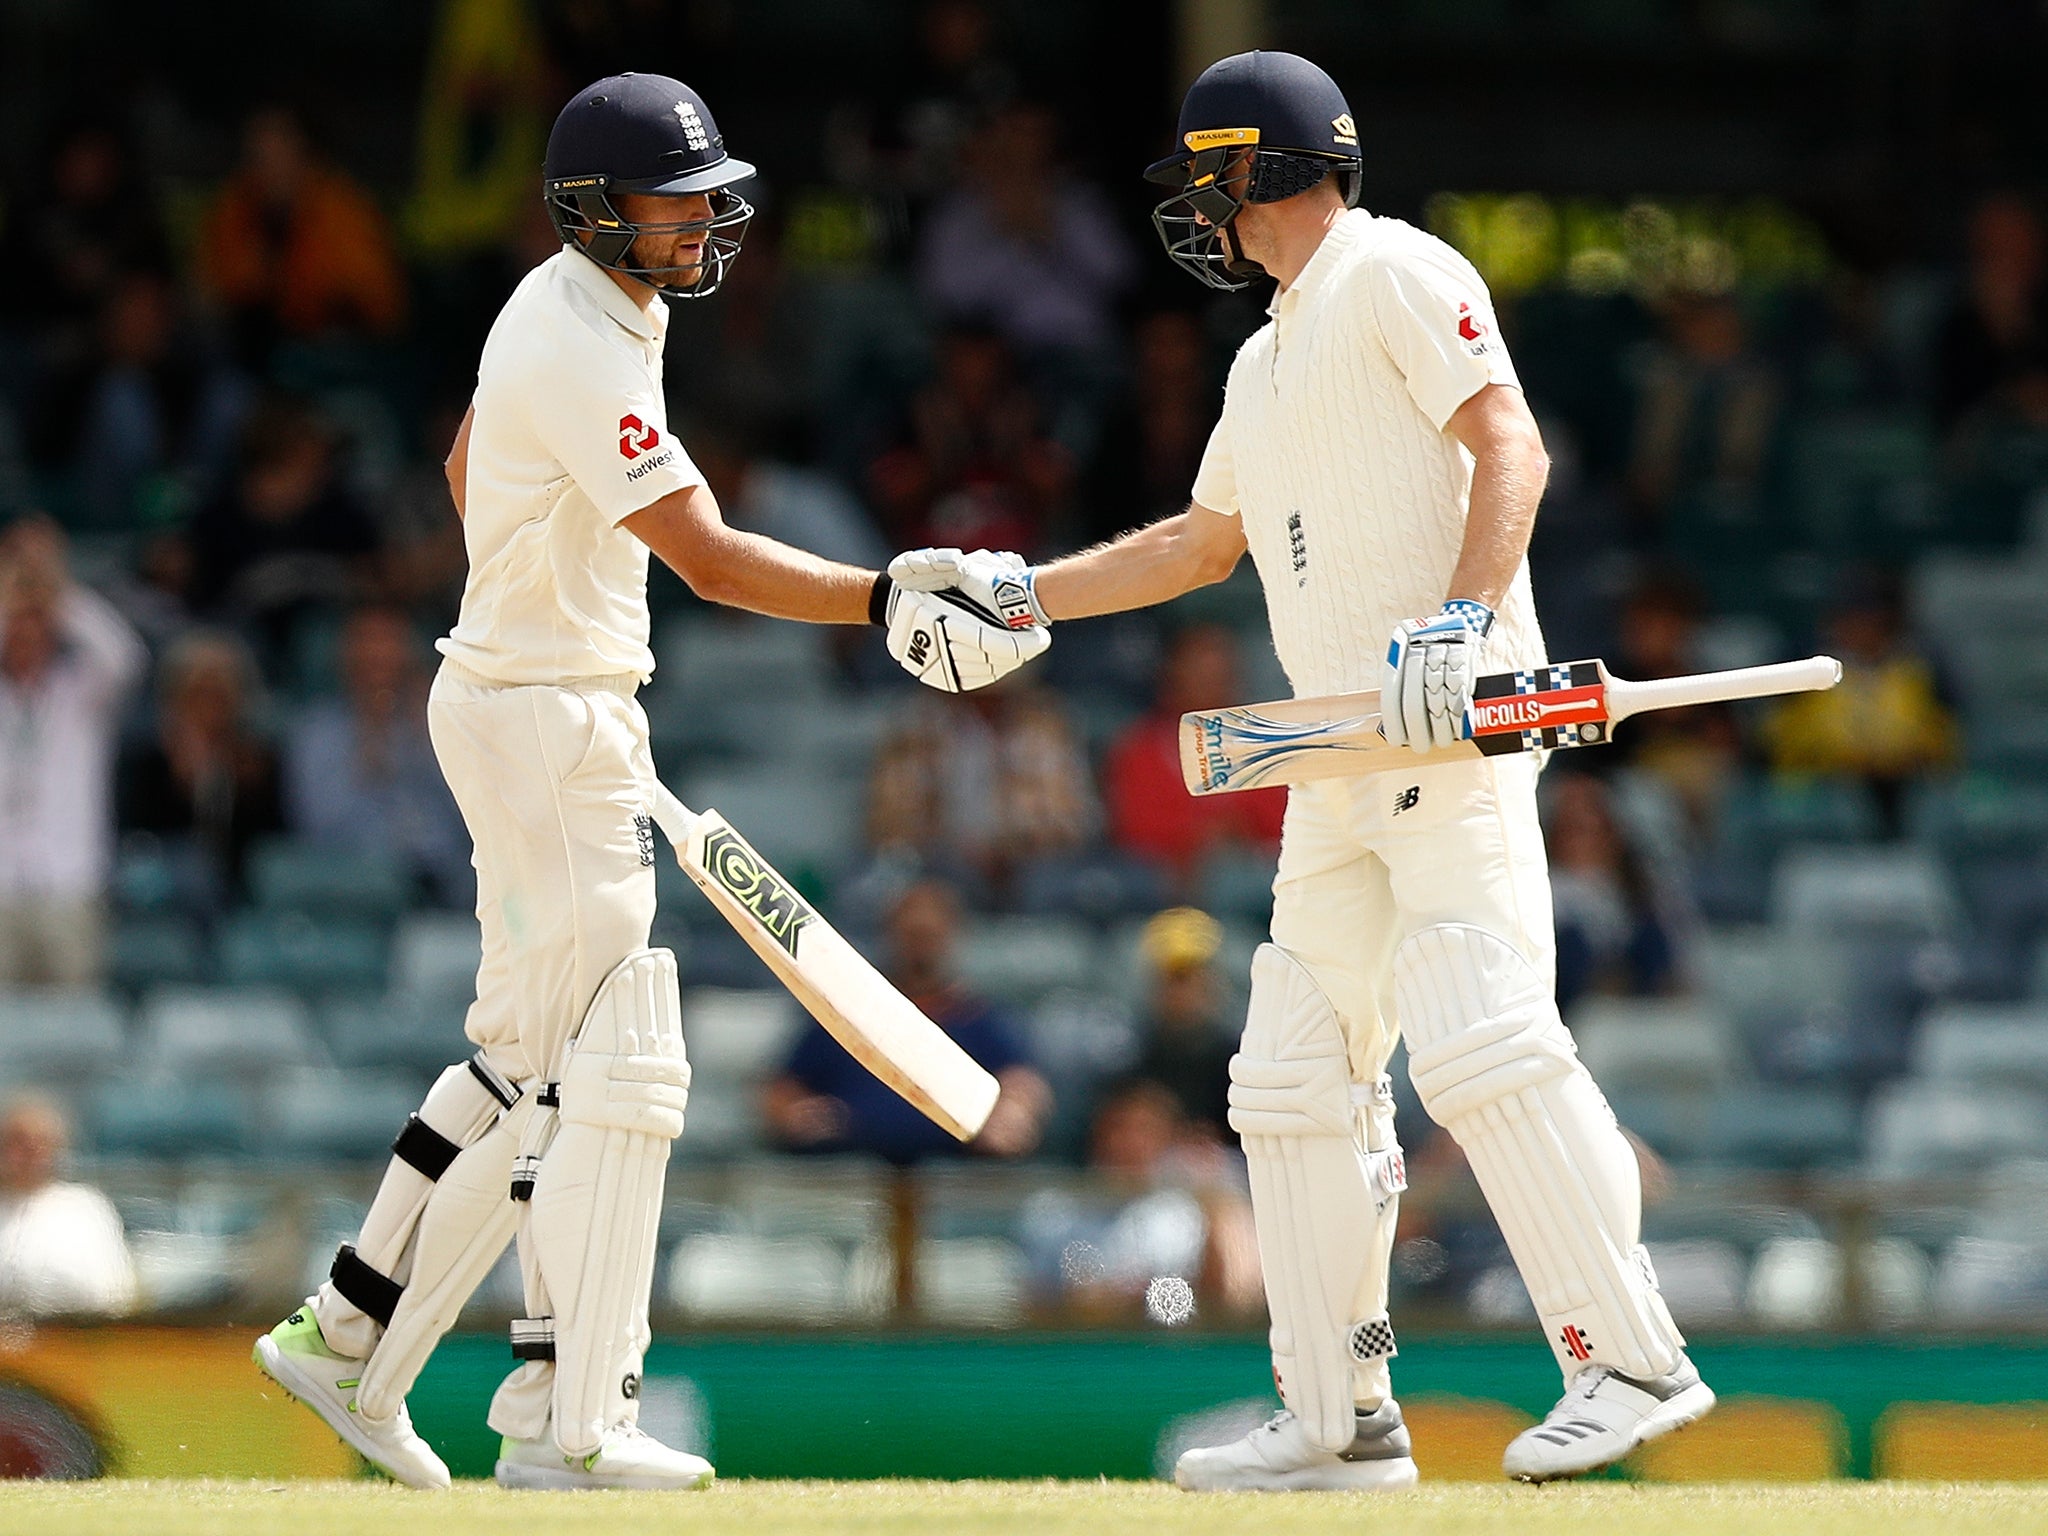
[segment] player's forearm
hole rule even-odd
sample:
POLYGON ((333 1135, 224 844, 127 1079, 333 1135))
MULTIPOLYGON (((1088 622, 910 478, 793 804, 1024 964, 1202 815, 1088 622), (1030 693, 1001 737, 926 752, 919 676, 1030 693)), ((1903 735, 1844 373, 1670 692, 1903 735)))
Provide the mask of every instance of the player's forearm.
POLYGON ((1548 460, 1540 448, 1479 461, 1475 467, 1464 539, 1446 598, 1471 598, 1498 610, 1527 553, 1537 509, 1547 478, 1548 460))
MULTIPOLYGON (((1126 534, 1114 541, 1040 567, 1034 578, 1034 593, 1047 616, 1054 620, 1086 617, 1147 607, 1166 602, 1196 588, 1225 579, 1244 551, 1241 537, 1233 546, 1227 537, 1200 537, 1194 531, 1197 512, 1191 510, 1126 534)), ((1216 520, 1217 514, 1203 512, 1198 515, 1216 520)))
POLYGON ((625 518, 623 526, 640 538, 704 600, 770 616, 819 623, 863 624, 869 621, 868 603, 877 573, 833 562, 763 536, 725 526, 704 488, 696 487, 625 518))

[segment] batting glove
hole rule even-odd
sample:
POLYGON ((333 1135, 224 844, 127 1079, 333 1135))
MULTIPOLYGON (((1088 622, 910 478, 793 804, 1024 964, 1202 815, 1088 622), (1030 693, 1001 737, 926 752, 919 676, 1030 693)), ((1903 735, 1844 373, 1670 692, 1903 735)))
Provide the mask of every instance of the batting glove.
POLYGON ((942 692, 966 692, 991 684, 1044 652, 1052 640, 1042 626, 1013 630, 991 620, 960 599, 958 593, 916 591, 897 585, 889 593, 886 606, 887 648, 900 665, 921 682, 942 692))
POLYGON ((1403 621, 1395 627, 1386 658, 1381 696, 1381 729, 1389 743, 1424 753, 1470 739, 1470 709, 1482 642, 1494 623, 1494 612, 1484 604, 1468 599, 1451 599, 1434 618, 1403 621))
POLYGON ((960 595, 994 621, 1016 630, 1047 626, 1051 622, 1035 597, 1035 570, 1014 552, 981 550, 964 552, 956 548, 926 548, 898 554, 890 565, 888 574, 897 586, 918 591, 957 589, 960 595))

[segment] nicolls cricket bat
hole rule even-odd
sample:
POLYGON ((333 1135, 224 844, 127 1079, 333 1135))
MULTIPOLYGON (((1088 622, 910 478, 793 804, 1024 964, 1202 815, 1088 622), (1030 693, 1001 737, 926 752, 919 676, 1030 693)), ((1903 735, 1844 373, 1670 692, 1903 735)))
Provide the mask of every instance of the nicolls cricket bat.
POLYGON ((980 1133, 999 1094, 997 1080, 876 970, 716 811, 692 812, 665 788, 657 786, 654 816, 691 880, 820 1024, 867 1069, 934 1122, 964 1143, 980 1133))
POLYGON ((1191 794, 1204 795, 1418 767, 1486 756, 1604 744, 1616 723, 1640 712, 1832 688, 1842 677, 1838 660, 1817 655, 1803 660, 1643 682, 1616 679, 1597 658, 1484 676, 1475 685, 1468 740, 1424 755, 1388 743, 1380 729, 1379 693, 1370 691, 1315 698, 1299 698, 1185 714, 1179 731, 1183 778, 1191 794))

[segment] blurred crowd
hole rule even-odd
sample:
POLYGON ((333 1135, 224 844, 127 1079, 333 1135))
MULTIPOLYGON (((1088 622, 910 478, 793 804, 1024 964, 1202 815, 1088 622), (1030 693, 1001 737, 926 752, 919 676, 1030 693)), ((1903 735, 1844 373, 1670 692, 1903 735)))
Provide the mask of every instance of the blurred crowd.
MULTIPOLYGON (((484 328, 517 277, 554 248, 533 180, 544 127, 591 57, 572 26, 506 4, 437 37, 411 181, 368 184, 345 170, 337 130, 276 102, 252 109, 205 195, 169 200, 155 146, 103 114, 57 121, 0 230, 0 984, 141 990, 152 976, 120 947, 140 877, 210 933, 249 905, 252 853, 284 843, 399 869, 401 909, 462 912, 474 896, 465 835, 426 742, 423 694, 464 573, 461 541, 438 476, 484 328)), ((1645 679, 1827 648, 1845 662, 1843 687, 1770 707, 1678 710, 1630 722, 1617 748, 1562 757, 1545 776, 1563 1001, 1695 994, 1702 932, 1769 916, 1755 807, 1839 802, 1872 845, 1910 842, 1926 795, 1975 766, 1956 635, 1929 627, 1914 574, 1931 554, 2024 548, 2048 477, 2048 249, 2033 187, 1984 188, 1928 263, 1861 266, 1839 257, 1805 280, 1760 286, 1710 259, 1653 280, 1567 278, 1502 297, 1502 322, 1558 466, 1533 559, 1555 656, 1604 655, 1618 675, 1645 679)), ((676 424, 733 521, 847 561, 932 542, 1055 555, 1182 506, 1237 342, 1260 318, 1258 295, 1217 301, 1174 275, 1152 245, 1132 168, 1087 163, 1014 62, 978 0, 929 0, 901 78, 823 126, 815 164, 769 166, 742 258, 718 298, 675 305, 668 370, 676 424)), ((1000 1074, 1004 1103, 974 1153, 1085 1163, 1136 1191, 1117 1211, 1035 1210, 1034 1265, 1078 1292, 1199 1270, 1215 1294, 1245 1299, 1244 1205, 1221 1101, 1239 978, 1225 973, 1225 925, 1257 929, 1285 802, 1278 792, 1193 800, 1179 790, 1178 716, 1282 690, 1248 572, 1159 615, 1062 626, 1048 662, 1008 686, 957 700, 913 695, 864 634, 833 637, 829 689, 885 718, 841 775, 859 787, 855 845, 806 873, 834 911, 888 953, 898 982, 1000 1074), (1146 980, 1132 1049, 1092 1077, 1034 1055, 1033 1034, 950 968, 961 925, 1009 914, 1144 920, 1146 980)), ((915 1161, 950 1148, 818 1035, 765 1083, 759 1110, 774 1145, 915 1161)), ((657 573, 656 630, 701 634, 714 618, 657 573)), ((656 740, 690 756, 694 717, 662 719, 656 740)))

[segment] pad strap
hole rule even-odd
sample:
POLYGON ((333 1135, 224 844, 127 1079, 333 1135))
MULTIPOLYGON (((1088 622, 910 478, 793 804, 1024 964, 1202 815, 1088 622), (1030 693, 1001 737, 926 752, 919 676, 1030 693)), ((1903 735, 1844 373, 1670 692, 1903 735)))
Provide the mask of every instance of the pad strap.
POLYGON ((331 1267, 329 1278, 335 1289, 344 1299, 380 1324, 388 1327, 405 1289, 363 1261, 352 1245, 342 1244, 331 1267))
POLYGON ((556 1357, 556 1344, 553 1316, 533 1319, 514 1319, 510 1325, 510 1344, 513 1357, 522 1361, 554 1361, 556 1357))
POLYGON ((430 1181, 438 1181, 447 1168, 459 1154, 461 1147, 429 1126, 415 1113, 409 1117, 391 1147, 392 1154, 406 1163, 430 1181))

